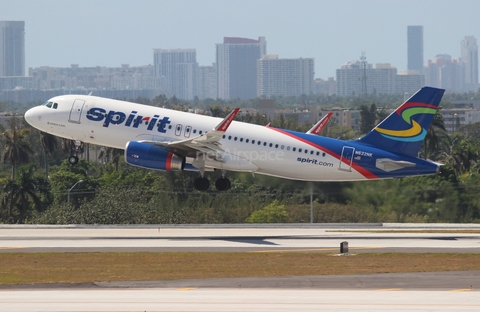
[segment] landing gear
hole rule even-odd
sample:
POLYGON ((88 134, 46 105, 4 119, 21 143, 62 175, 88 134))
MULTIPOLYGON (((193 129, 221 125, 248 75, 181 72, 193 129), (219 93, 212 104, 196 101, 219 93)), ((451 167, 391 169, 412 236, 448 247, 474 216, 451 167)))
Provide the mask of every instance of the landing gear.
POLYGON ((231 183, 229 179, 228 178, 220 177, 222 178, 218 178, 215 183, 216 189, 219 191, 226 191, 231 188, 231 183))
MULTIPOLYGON (((205 172, 204 168, 200 168, 200 177, 194 180, 194 186, 196 190, 201 191, 205 191, 209 189, 210 184, 207 178, 204 177, 204 172, 205 172)), ((226 171, 227 170, 222 170, 222 176, 215 181, 215 186, 218 191, 226 191, 230 189, 231 185, 231 183, 229 179, 225 177, 226 171)))
POLYGON ((77 154, 78 154, 81 148, 82 144, 82 142, 77 140, 75 140, 75 150, 74 155, 70 156, 68 160, 71 165, 73 165, 77 164, 79 159, 78 158, 77 154))
POLYGON ((195 179, 194 184, 195 189, 199 190, 200 191, 205 191, 209 189, 210 184, 207 178, 203 177, 198 177, 200 178, 195 179))
POLYGON ((75 155, 73 155, 68 158, 68 162, 72 165, 74 165, 78 163, 78 157, 75 155))

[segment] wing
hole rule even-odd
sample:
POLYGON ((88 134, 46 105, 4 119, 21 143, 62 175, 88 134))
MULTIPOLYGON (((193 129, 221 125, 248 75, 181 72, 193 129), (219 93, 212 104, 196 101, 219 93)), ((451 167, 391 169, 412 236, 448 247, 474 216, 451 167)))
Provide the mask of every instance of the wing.
POLYGON ((217 154, 224 151, 223 150, 219 141, 227 130, 241 108, 236 108, 226 116, 213 130, 192 138, 178 141, 168 142, 148 142, 160 146, 174 153, 187 157, 191 157, 195 158, 199 153, 210 154, 217 154))

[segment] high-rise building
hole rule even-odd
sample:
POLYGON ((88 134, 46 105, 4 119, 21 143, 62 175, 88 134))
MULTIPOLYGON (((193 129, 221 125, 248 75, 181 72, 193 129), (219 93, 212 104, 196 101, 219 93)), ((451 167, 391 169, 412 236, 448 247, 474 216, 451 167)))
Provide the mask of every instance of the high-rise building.
POLYGON ((463 68, 458 59, 453 59, 450 55, 446 54, 440 54, 435 57, 433 61, 429 59, 425 71, 425 81, 427 85, 434 87, 442 88, 446 89, 451 92, 463 92, 464 89, 462 76, 463 68))
POLYGON ((0 21, 0 76, 25 76, 25 23, 24 21, 0 21))
POLYGON ((396 68, 387 63, 381 64, 376 64, 374 69, 373 64, 365 63, 363 68, 362 62, 358 61, 349 62, 336 70, 337 90, 337 95, 344 96, 358 96, 363 94, 362 85, 364 79, 366 79, 367 89, 367 94, 403 94, 406 92, 413 93, 422 87, 424 82, 423 75, 419 74, 416 70, 399 75, 396 68))
POLYGON ((423 70, 423 26, 407 26, 407 41, 408 49, 407 53, 408 59, 408 67, 407 65, 408 70, 416 70, 421 74, 423 70))
POLYGON ((214 99, 217 98, 217 74, 216 65, 214 62, 211 66, 199 66, 198 75, 198 83, 197 87, 198 93, 197 95, 199 99, 205 99, 210 98, 214 99))
POLYGON ((233 37, 225 37, 223 44, 216 44, 216 51, 217 77, 218 98, 223 99, 230 99, 237 98, 244 99, 255 98, 257 95, 257 60, 261 59, 266 53, 266 44, 265 37, 259 37, 259 40, 233 37))
POLYGON ((195 49, 154 49, 154 60, 155 74, 157 78, 163 77, 164 86, 164 90, 167 96, 171 97, 175 96, 180 99, 192 100, 197 94, 197 80, 198 64, 196 61, 196 53, 195 49))
POLYGON ((279 59, 277 55, 265 55, 262 59, 258 60, 258 87, 257 96, 264 96, 268 97, 275 96, 299 96, 303 94, 308 95, 313 93, 314 73, 314 58, 284 59, 279 59))
POLYGON ((466 36, 464 40, 461 41, 461 61, 464 67, 464 82, 467 89, 466 91, 476 91, 479 82, 478 75, 478 47, 476 38, 472 36, 466 36))

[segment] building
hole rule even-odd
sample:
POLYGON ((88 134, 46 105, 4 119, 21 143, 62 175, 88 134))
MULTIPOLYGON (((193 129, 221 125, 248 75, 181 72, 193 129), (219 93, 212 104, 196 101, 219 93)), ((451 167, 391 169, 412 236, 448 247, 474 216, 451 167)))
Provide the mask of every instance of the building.
POLYGON ((258 40, 252 39, 232 37, 225 37, 223 43, 216 46, 217 82, 217 97, 225 100, 237 98, 244 99, 250 99, 257 97, 257 60, 261 59, 266 53, 266 42, 265 37, 259 37, 258 40))
POLYGON ((51 97, 64 94, 87 94, 93 91, 93 95, 121 99, 135 99, 138 97, 153 98, 158 95, 164 93, 162 79, 154 76, 154 65, 148 65, 135 67, 131 67, 127 64, 122 64, 121 67, 79 67, 78 64, 73 64, 69 67, 54 67, 44 66, 36 68, 29 68, 29 77, 0 77, 0 101, 9 101, 21 103, 34 102, 40 103, 51 97))
POLYGON ((472 36, 466 36, 464 40, 461 41, 461 62, 463 66, 464 70, 464 79, 465 91, 477 91, 479 82, 478 75, 478 47, 476 38, 472 36))
POLYGON ((416 70, 408 71, 401 71, 395 78, 395 86, 396 94, 401 94, 408 95, 407 98, 417 92, 421 87, 425 85, 425 75, 420 73, 416 70))
POLYGON ((480 110, 471 108, 456 108, 452 109, 442 109, 438 111, 442 116, 444 122, 445 128, 449 133, 453 133, 463 126, 480 122, 480 110))
MULTIPOLYGON (((353 129, 355 131, 359 131, 360 129, 360 111, 358 110, 335 109, 331 111, 333 112, 331 119, 332 119, 332 123, 337 126, 341 126, 353 129)), ((324 110, 323 115, 325 115, 329 111, 325 111, 324 110)))
MULTIPOLYGON (((336 70, 336 75, 337 87, 336 94, 342 96, 358 96, 362 94, 362 84, 364 75, 369 76, 373 69, 373 65, 366 63, 364 68, 362 62, 358 61, 351 61, 341 66, 341 68, 336 70)), ((367 87, 367 93, 369 91, 367 87)))
POLYGON ((383 94, 404 94, 407 92, 412 94, 419 90, 424 84, 425 80, 423 74, 418 73, 418 71, 402 71, 401 74, 397 74, 397 68, 387 63, 376 64, 374 68, 372 64, 364 63, 357 61, 353 61, 343 65, 341 68, 336 70, 337 91, 337 95, 342 96, 359 96, 363 94, 363 82, 366 78, 366 90, 367 94, 372 94, 376 95, 383 94))
POLYGON ((142 90, 151 89, 162 90, 162 78, 155 78, 153 65, 148 65, 135 67, 131 67, 127 64, 122 64, 121 67, 81 67, 77 64, 73 64, 69 67, 54 67, 44 66, 36 68, 29 68, 29 77, 35 78, 34 89, 43 90, 66 89, 64 90, 81 89, 90 89, 105 90, 109 89, 120 90, 126 90, 137 89, 142 90))
POLYGON ((320 78, 316 78, 314 81, 313 92, 315 94, 324 94, 329 96, 332 95, 336 94, 336 82, 334 77, 328 77, 328 79, 326 80, 320 78))
POLYGON ((25 76, 25 21, 0 21, 0 76, 25 76))
POLYGON ((258 85, 257 90, 257 96, 264 96, 268 98, 274 96, 285 96, 283 97, 306 95, 313 93, 314 73, 314 58, 284 59, 279 59, 277 55, 266 55, 257 61, 257 66, 258 70, 257 81, 258 85))
POLYGON ((407 58, 408 56, 407 62, 408 62, 407 66, 408 70, 415 70, 419 72, 417 73, 422 73, 423 67, 423 59, 424 61, 423 52, 423 26, 407 26, 407 58))
POLYGON ((425 71, 425 81, 427 85, 434 87, 446 89, 451 92, 463 92, 464 88, 463 83, 463 66, 458 59, 453 59, 450 55, 446 54, 440 54, 435 57, 433 61, 429 59, 425 71))
POLYGON ((0 77, 0 92, 3 90, 24 89, 34 89, 36 82, 34 78, 33 77, 19 76, 9 76, 5 77, 0 77))
POLYGON ((217 98, 217 72, 216 65, 215 63, 210 66, 199 66, 198 73, 198 80, 197 89, 198 93, 197 95, 199 99, 205 99, 210 98, 214 99, 217 98))
POLYGON ((198 65, 196 58, 196 53, 195 49, 154 49, 154 58, 155 76, 158 78, 163 78, 164 86, 164 90, 167 96, 171 97, 175 96, 180 99, 192 100, 197 95, 198 65))

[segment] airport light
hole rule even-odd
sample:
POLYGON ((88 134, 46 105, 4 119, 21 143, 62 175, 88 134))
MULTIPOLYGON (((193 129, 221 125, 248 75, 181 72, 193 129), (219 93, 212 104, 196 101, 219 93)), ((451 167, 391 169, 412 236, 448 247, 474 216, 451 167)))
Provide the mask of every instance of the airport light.
POLYGON ((73 188, 78 184, 84 182, 83 180, 81 180, 77 181, 69 190, 68 188, 67 195, 67 203, 70 203, 70 193, 73 188))

